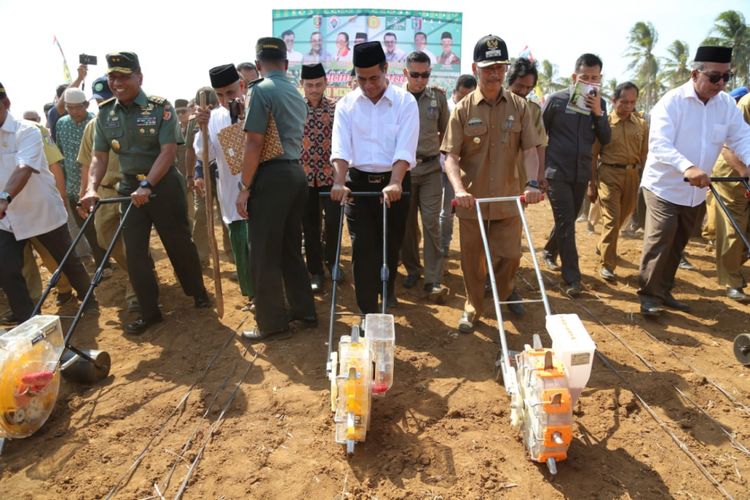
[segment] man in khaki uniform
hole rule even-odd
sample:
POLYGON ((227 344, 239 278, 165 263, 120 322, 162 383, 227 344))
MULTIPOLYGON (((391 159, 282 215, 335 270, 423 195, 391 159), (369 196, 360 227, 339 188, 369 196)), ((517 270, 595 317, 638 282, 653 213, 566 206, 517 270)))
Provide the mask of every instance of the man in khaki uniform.
MULTIPOLYGON (((114 237, 115 232, 120 222, 120 206, 116 204, 103 204, 98 208, 94 223, 97 240, 100 247, 106 249, 114 237)), ((89 167, 91 162, 97 116, 86 125, 76 161, 81 165, 81 190, 85 193, 89 177, 89 167)), ((107 169, 98 190, 99 196, 103 199, 118 197, 116 186, 121 179, 119 155, 111 150, 107 169)), ((106 77, 100 77, 92 84, 93 98, 100 104, 113 97, 106 77)), ((111 254, 119 266, 127 273, 128 269, 123 241, 119 238, 111 254)), ((125 296, 128 312, 137 312, 139 308, 138 301, 129 279, 126 283, 125 296)))
POLYGON ((407 79, 407 89, 416 99, 419 111, 420 129, 417 150, 417 165, 410 171, 411 181, 411 194, 404 238, 401 249, 401 258, 407 270, 407 276, 404 282, 405 288, 412 288, 416 283, 422 271, 419 254, 420 233, 417 221, 419 212, 424 230, 424 289, 429 299, 437 303, 443 303, 448 293, 448 289, 440 283, 443 269, 443 261, 440 245, 440 223, 439 218, 442 202, 442 173, 440 161, 440 143, 444 135, 449 117, 447 99, 442 91, 434 87, 428 87, 431 70, 429 56, 422 52, 413 52, 406 58, 406 66, 403 71, 407 79))
POLYGON ((594 184, 597 188, 602 214, 602 232, 596 251, 601 258, 600 276, 608 281, 614 281, 617 258, 617 243, 620 230, 635 208, 637 201, 640 178, 639 172, 645 162, 648 151, 648 126, 645 120, 634 112, 639 92, 638 86, 631 82, 623 82, 616 87, 613 99, 614 108, 608 116, 611 132, 610 142, 603 147, 596 139, 592 152, 592 168, 594 184))
MULTIPOLYGON (((743 303, 750 302, 750 296, 744 293, 745 280, 741 270, 746 249, 744 243, 715 200, 708 209, 712 211, 716 236, 715 244, 717 272, 719 284, 726 287, 726 294, 729 298, 743 303)), ((746 190, 741 183, 734 183, 718 182, 713 184, 722 200, 740 227, 747 228, 750 220, 750 205, 745 195, 746 190)), ((744 171, 744 166, 731 150, 725 148, 717 160, 712 172, 713 177, 723 177, 736 176, 738 172, 744 171)), ((750 93, 739 100, 738 106, 746 123, 750 124, 750 93)))
MULTIPOLYGON (((534 101, 526 98, 533 92, 538 80, 538 71, 535 63, 525 58, 517 58, 511 66, 508 76, 508 88, 514 94, 527 100, 528 108, 532 116, 532 122, 539 138, 540 142, 536 149, 539 163, 539 170, 535 179, 543 186, 547 183, 544 174, 544 166, 545 152, 548 141, 547 135, 542 118, 542 110, 540 105, 534 101)), ((521 190, 526 184, 527 178, 522 154, 518 154, 517 171, 521 190)))
MULTIPOLYGON (((475 321, 483 312, 484 285, 487 271, 479 224, 476 218, 475 198, 521 195, 517 178, 516 161, 519 151, 523 151, 528 181, 523 191, 529 204, 542 200, 536 179, 539 167, 536 147, 540 144, 526 101, 502 88, 509 60, 506 43, 497 36, 489 35, 480 39, 475 46, 473 70, 479 80, 478 88, 457 104, 451 116, 441 149, 446 155, 446 171, 455 191, 460 230, 461 262, 467 298, 458 326, 459 332, 468 333, 473 331, 475 321)), ((495 203, 483 206, 483 223, 487 232, 499 296, 504 300, 512 294, 514 276, 520 264, 521 250, 521 220, 513 203, 495 203)))

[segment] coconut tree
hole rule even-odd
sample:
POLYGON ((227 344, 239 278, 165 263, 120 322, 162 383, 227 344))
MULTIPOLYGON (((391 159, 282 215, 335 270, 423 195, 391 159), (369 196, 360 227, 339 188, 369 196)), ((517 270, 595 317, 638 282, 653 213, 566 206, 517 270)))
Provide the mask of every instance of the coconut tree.
POLYGON ((658 81, 659 63, 654 53, 654 49, 658 40, 658 33, 651 22, 636 22, 629 32, 628 41, 629 45, 626 54, 631 60, 627 68, 633 72, 636 82, 641 89, 642 103, 649 110, 657 101, 662 91, 661 86, 658 81))
POLYGON ((663 59, 662 65, 663 71, 661 75, 669 88, 674 88, 684 83, 690 78, 691 72, 690 64, 691 56, 688 44, 680 40, 675 40, 667 49, 669 56, 663 59))
POLYGON ((558 73, 557 66, 544 58, 539 69, 538 83, 545 95, 552 93, 565 87, 558 82, 557 75, 558 73))
POLYGON ((713 27, 708 38, 702 42, 706 45, 716 45, 733 47, 732 66, 736 76, 733 85, 746 85, 750 84, 750 27, 746 23, 744 15, 738 11, 729 10, 721 13, 716 19, 713 27))

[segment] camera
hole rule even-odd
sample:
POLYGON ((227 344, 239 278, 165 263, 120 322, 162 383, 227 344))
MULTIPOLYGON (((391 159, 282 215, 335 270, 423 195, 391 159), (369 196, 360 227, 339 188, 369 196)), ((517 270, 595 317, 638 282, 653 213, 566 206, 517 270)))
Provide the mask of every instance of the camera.
POLYGON ((97 65, 97 57, 93 55, 81 54, 79 56, 79 64, 88 65, 97 65))

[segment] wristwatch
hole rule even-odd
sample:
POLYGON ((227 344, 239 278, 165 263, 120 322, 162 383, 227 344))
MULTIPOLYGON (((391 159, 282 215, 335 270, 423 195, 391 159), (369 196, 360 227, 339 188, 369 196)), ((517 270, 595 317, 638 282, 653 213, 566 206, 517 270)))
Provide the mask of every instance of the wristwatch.
POLYGON ((3 200, 10 204, 12 200, 12 195, 11 197, 10 193, 3 191, 4 192, 0 192, 0 200, 3 200))
POLYGON ((141 180, 139 184, 139 187, 145 189, 153 190, 153 187, 150 182, 146 179, 142 180, 141 180))
POLYGON ((242 192, 249 191, 250 187, 250 185, 247 185, 247 186, 243 183, 241 179, 238 182, 238 187, 241 193, 242 192))
POLYGON ((530 187, 539 190, 540 188, 540 186, 537 180, 529 180, 525 185, 525 187, 530 187))

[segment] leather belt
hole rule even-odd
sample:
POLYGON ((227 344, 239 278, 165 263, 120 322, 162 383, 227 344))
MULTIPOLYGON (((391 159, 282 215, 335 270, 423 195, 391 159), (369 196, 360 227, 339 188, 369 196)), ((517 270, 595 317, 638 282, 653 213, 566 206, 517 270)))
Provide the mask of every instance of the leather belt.
POLYGON ((429 156, 425 156, 417 157, 417 162, 420 163, 425 163, 436 159, 440 156, 438 155, 433 155, 429 156))
POLYGON ((637 169, 639 166, 639 164, 622 164, 606 163, 602 162, 602 165, 604 165, 622 169, 637 169))

